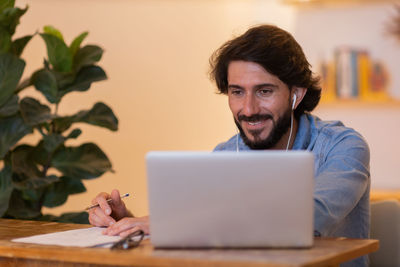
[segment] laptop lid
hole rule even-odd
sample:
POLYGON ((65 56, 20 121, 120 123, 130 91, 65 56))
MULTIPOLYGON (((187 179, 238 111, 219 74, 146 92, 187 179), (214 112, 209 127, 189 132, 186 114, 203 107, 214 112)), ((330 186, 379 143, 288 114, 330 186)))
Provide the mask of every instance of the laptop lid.
POLYGON ((314 159, 311 152, 303 151, 254 151, 246 152, 149 152, 146 157, 150 221, 151 241, 155 247, 310 247, 313 242, 313 201, 314 159))

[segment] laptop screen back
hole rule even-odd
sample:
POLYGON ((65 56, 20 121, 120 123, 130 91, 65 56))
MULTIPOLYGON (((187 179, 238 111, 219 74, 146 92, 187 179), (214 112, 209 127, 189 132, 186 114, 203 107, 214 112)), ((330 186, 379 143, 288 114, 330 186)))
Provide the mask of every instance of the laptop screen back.
POLYGON ((270 151, 262 152, 151 152, 146 155, 150 220, 151 241, 155 247, 310 247, 313 241, 313 179, 314 159, 312 153, 304 151, 270 151))

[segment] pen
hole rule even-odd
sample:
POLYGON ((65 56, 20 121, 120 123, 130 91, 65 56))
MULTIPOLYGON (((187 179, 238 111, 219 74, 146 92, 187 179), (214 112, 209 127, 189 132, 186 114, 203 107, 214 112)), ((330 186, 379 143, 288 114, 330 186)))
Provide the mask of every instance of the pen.
MULTIPOLYGON (((86 211, 96 207, 100 207, 99 206, 98 202, 97 204, 94 204, 90 206, 85 209, 86 211)), ((127 193, 125 194, 120 196, 121 199, 129 196, 129 193, 127 193)), ((112 201, 111 197, 110 199, 107 199, 107 203, 113 202, 112 201)))

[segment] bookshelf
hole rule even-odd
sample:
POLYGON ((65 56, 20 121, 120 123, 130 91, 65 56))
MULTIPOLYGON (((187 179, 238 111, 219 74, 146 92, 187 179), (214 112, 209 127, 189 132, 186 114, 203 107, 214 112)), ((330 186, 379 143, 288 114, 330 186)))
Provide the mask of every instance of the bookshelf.
POLYGON ((309 50, 306 54, 311 58, 315 73, 321 77, 321 86, 323 90, 320 106, 348 108, 359 107, 363 109, 367 107, 400 108, 400 98, 394 92, 399 92, 400 86, 399 78, 395 75, 397 68, 392 59, 397 57, 398 49, 394 50, 392 46, 394 40, 390 39, 388 33, 384 29, 395 14, 395 7, 398 6, 400 12, 400 0, 279 0, 284 4, 291 5, 297 9, 295 32, 300 43, 309 50), (318 38, 325 41, 311 41, 314 37, 307 31, 318 32, 318 38), (370 30, 368 35, 363 34, 366 28, 370 30), (332 38, 332 32, 336 32, 336 38, 332 38), (371 34, 377 38, 370 38, 371 34), (373 40, 380 40, 378 43, 373 40), (389 12, 392 8, 394 12, 389 12))
POLYGON ((322 102, 327 103, 331 103, 343 102, 345 106, 355 105, 360 102, 370 105, 384 105, 388 104, 393 105, 397 103, 389 94, 390 80, 390 74, 387 67, 383 63, 372 58, 368 50, 361 50, 357 48, 343 47, 335 47, 332 60, 325 61, 321 61, 318 72, 321 78, 321 86, 323 90, 322 95, 322 102))
POLYGON ((399 109, 400 107, 400 100, 394 99, 383 100, 377 101, 372 100, 352 99, 345 99, 327 100, 323 98, 322 98, 318 106, 319 107, 331 109, 332 108, 356 109, 399 109))

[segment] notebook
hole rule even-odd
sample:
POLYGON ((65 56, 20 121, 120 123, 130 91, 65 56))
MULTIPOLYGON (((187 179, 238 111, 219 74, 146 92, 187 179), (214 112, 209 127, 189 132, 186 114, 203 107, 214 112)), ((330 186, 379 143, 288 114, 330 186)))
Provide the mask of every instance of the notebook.
POLYGON ((213 152, 165 152, 150 152, 146 155, 151 241, 154 246, 160 248, 221 248, 290 247, 299 248, 313 246, 313 203, 314 159, 311 152, 303 151, 291 151, 213 152))

